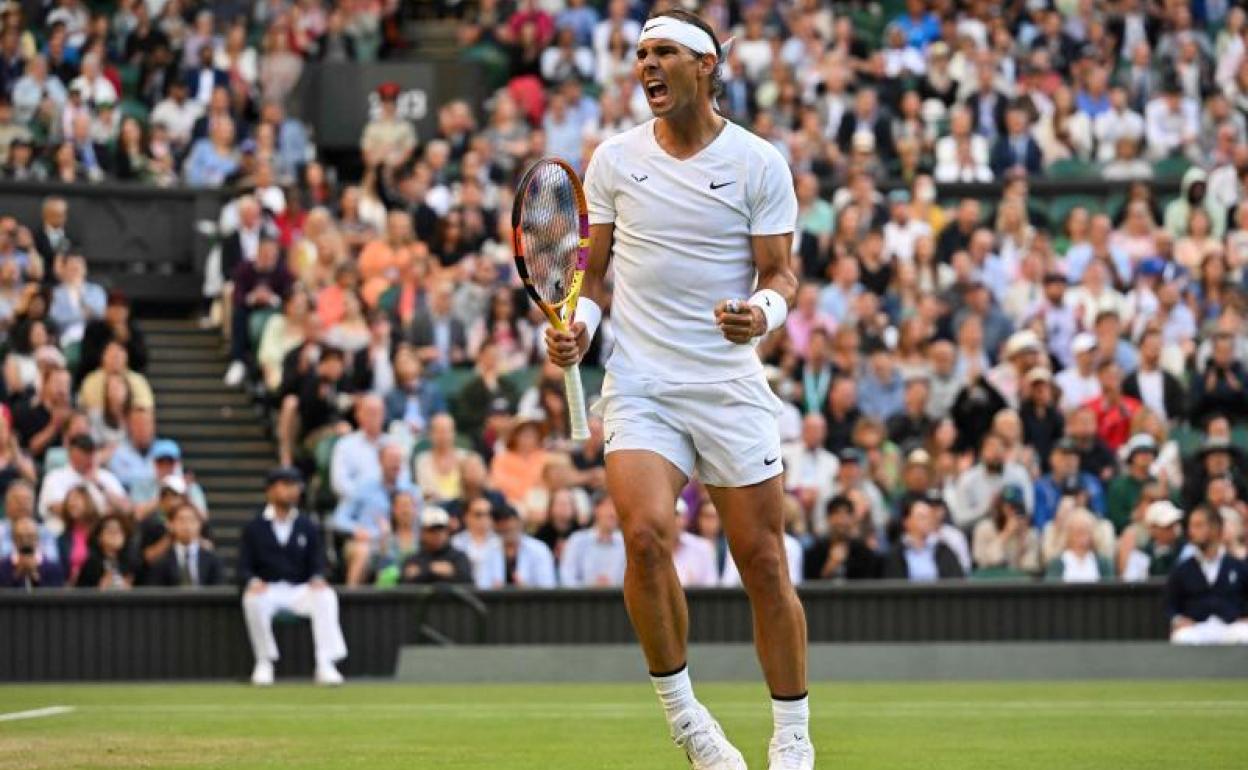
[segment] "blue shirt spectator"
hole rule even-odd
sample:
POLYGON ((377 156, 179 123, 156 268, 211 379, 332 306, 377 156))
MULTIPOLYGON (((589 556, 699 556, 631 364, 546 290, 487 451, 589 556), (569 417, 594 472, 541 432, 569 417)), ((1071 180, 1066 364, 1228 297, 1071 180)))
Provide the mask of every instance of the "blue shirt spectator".
POLYGON ((924 3, 914 1, 907 3, 907 13, 900 16, 893 20, 890 25, 900 28, 904 35, 908 46, 921 49, 925 49, 928 44, 940 39, 940 21, 934 12, 924 12, 924 3))

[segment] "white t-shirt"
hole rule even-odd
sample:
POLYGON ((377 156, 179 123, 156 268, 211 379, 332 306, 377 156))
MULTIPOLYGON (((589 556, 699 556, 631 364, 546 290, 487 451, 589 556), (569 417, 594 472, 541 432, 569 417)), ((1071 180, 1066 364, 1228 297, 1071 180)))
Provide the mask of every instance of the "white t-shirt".
POLYGON ((618 386, 625 381, 650 380, 687 383, 721 382, 761 372, 761 365, 753 347, 727 342, 714 323, 713 309, 720 300, 749 297, 757 279, 749 237, 794 232, 798 211, 791 173, 781 155, 766 141, 730 122, 710 144, 689 160, 679 161, 658 146, 653 119, 604 142, 595 152, 586 171, 586 190, 591 224, 614 224, 612 317, 617 341, 607 366, 618 386))

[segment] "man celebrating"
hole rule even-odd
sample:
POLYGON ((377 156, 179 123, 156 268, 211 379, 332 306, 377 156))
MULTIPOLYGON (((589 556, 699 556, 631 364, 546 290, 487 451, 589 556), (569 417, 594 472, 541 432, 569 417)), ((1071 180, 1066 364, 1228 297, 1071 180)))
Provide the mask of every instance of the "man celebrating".
POLYGON ((753 609, 758 655, 773 698, 774 733, 769 752, 771 770, 808 770, 814 766, 806 688, 805 618, 785 565, 778 401, 769 388, 752 343, 784 323, 798 284, 788 265, 798 209, 790 170, 773 146, 717 115, 713 105, 723 53, 706 22, 680 9, 650 17, 638 40, 634 70, 656 119, 607 140, 596 150, 585 175, 591 226, 590 261, 572 329, 546 332, 550 360, 563 367, 581 360, 599 324, 608 264, 614 262, 613 326, 616 338, 599 407, 605 422, 607 486, 619 513, 626 549, 625 600, 675 741, 696 770, 743 770, 746 762, 693 692, 686 664, 687 607, 671 557, 676 538, 675 498, 696 471, 714 501, 753 609))

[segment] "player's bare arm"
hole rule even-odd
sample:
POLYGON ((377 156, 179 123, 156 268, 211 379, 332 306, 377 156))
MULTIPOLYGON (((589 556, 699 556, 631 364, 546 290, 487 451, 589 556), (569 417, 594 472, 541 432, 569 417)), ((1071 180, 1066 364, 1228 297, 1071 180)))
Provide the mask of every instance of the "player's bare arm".
MULTIPOLYGON (((769 290, 778 294, 785 304, 786 309, 793 305, 798 285, 798 281, 790 266, 790 258, 793 234, 751 236, 751 249, 758 274, 758 291, 769 290)), ((717 304, 715 311, 715 320, 727 340, 739 344, 744 344, 768 332, 768 321, 766 305, 759 303, 747 303, 740 300, 726 299, 717 304)), ((762 302, 773 302, 778 301, 769 295, 762 297, 762 302)))
MULTIPOLYGON (((614 228, 614 224, 595 224, 590 226, 590 255, 583 281, 580 299, 582 303, 586 298, 600 307, 605 300, 605 276, 610 260, 614 228)), ((584 321, 575 321, 567 331, 561 331, 549 326, 544 334, 549 361, 561 367, 566 367, 578 363, 592 342, 584 321)))

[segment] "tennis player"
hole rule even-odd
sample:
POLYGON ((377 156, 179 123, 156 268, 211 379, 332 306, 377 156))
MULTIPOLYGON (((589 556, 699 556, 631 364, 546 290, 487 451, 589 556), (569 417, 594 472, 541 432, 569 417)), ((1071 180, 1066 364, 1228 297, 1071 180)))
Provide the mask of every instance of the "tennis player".
POLYGON ((624 587, 626 604, 675 740, 696 770, 744 770, 744 759, 693 692, 686 661, 687 606, 671 557, 676 538, 675 499, 694 474, 704 482, 717 508, 752 607, 757 653, 773 699, 774 732, 769 751, 771 770, 808 770, 815 765, 808 729, 805 616, 787 573, 782 535, 782 469, 777 400, 768 387, 753 343, 783 324, 798 283, 790 268, 791 242, 798 212, 791 174, 781 155, 767 142, 718 115, 714 108, 722 51, 708 25, 688 12, 673 9, 649 18, 639 36, 634 69, 655 119, 605 141, 594 153, 585 180, 591 227, 590 259, 574 322, 568 332, 547 331, 549 359, 563 367, 579 361, 599 326, 607 266, 614 264, 613 321, 616 339, 598 409, 604 418, 607 483, 620 515, 628 555, 624 587))

